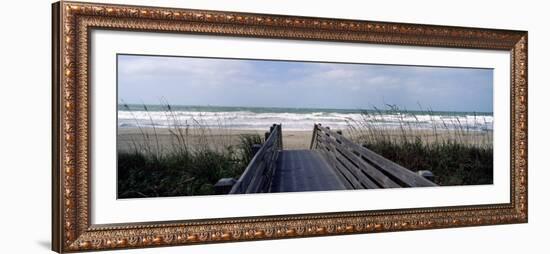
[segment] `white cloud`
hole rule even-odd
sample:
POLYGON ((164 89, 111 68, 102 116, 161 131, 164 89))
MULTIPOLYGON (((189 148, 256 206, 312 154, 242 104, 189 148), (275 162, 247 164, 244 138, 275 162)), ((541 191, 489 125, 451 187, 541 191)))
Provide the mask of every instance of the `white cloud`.
POLYGON ((368 107, 372 105, 395 104, 415 109, 418 101, 425 106, 447 110, 457 108, 464 110, 492 111, 492 72, 473 69, 350 64, 340 64, 216 59, 168 57, 120 56, 119 68, 120 79, 119 88, 120 95, 136 101, 153 101, 159 97, 170 97, 173 103, 194 103, 214 105, 225 104, 251 106, 290 106, 295 107, 311 105, 322 107, 368 107))
POLYGON ((210 85, 211 86, 220 84, 223 82, 233 82, 248 83, 247 77, 253 72, 253 68, 249 62, 224 60, 218 61, 211 61, 210 59, 196 58, 158 57, 147 57, 121 56, 119 67, 120 75, 132 80, 163 79, 184 80, 189 84, 198 84, 202 86, 210 85))

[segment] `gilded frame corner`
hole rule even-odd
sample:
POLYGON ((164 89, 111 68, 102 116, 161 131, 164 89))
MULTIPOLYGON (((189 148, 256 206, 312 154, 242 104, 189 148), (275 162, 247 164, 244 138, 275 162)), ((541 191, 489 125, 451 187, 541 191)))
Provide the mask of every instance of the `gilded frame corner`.
POLYGON ((59 252, 163 246, 250 240, 410 230, 528 222, 527 202, 527 31, 518 31, 410 24, 242 13, 86 3, 59 2, 53 4, 52 13, 52 95, 52 144, 53 148, 52 169, 52 249, 59 252), (90 220, 89 157, 89 109, 88 97, 90 33, 92 29, 185 33, 267 38, 279 38, 301 40, 315 40, 421 46, 507 50, 511 52, 511 203, 452 207, 441 207, 372 211, 270 216, 239 218, 194 220, 157 223, 153 222, 109 225, 92 225, 90 220))

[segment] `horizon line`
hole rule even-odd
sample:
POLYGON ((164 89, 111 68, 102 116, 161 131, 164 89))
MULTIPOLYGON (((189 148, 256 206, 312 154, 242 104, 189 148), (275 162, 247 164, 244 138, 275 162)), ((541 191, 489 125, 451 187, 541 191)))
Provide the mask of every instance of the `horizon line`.
MULTIPOLYGON (((338 108, 316 107, 300 107, 278 106, 235 106, 213 105, 202 105, 180 104, 163 104, 141 103, 117 103, 117 105, 122 105, 143 106, 141 105, 150 106, 166 106, 168 105, 172 107, 174 106, 189 107, 209 107, 232 108, 260 108, 267 109, 271 108, 280 109, 308 109, 331 110, 368 110, 393 111, 387 107, 392 104, 387 104, 386 108, 379 108, 375 106, 368 108, 338 108)), ((429 113, 430 112, 469 113, 481 113, 492 114, 495 112, 483 111, 456 110, 455 111, 447 110, 439 110, 428 108, 419 109, 415 109, 399 108, 399 106, 397 111, 406 111, 425 112, 429 113)))

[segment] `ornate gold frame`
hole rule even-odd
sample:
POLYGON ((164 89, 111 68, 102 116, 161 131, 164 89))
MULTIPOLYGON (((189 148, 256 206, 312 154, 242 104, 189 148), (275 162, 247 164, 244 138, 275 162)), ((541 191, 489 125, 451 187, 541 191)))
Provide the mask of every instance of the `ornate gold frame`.
POLYGON ((52 19, 53 110, 52 129, 53 136, 52 183, 53 206, 52 225, 52 249, 59 252, 145 247, 251 240, 410 230, 527 222, 527 31, 517 31, 347 20, 196 10, 63 2, 53 4, 52 19), (392 210, 273 216, 175 221, 160 223, 151 222, 109 225, 94 225, 90 224, 89 147, 89 55, 90 42, 89 36, 91 29, 102 29, 200 34, 305 40, 316 40, 421 46, 507 50, 511 52, 511 203, 453 207, 440 207, 392 210))

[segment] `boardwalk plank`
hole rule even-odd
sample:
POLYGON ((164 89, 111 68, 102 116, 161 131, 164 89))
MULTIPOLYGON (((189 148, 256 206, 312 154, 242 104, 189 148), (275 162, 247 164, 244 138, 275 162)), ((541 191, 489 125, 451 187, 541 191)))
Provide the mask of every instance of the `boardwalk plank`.
POLYGON ((285 192, 314 191, 343 190, 347 189, 344 183, 342 183, 336 173, 323 157, 317 151, 311 150, 284 150, 279 152, 279 157, 277 161, 275 173, 272 180, 270 192, 285 192))

